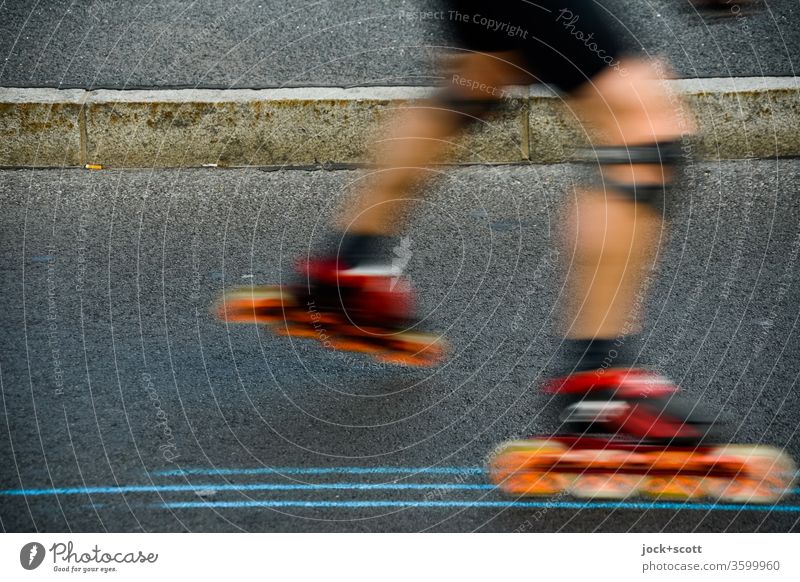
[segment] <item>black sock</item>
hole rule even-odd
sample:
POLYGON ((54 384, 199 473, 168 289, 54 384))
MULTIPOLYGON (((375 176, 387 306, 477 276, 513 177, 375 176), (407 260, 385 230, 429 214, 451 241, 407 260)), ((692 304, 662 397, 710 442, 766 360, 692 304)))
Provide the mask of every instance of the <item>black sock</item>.
POLYGON ((564 340, 564 364, 566 373, 589 371, 604 368, 612 368, 629 367, 633 364, 634 358, 631 354, 636 351, 631 348, 631 343, 635 340, 635 336, 621 336, 614 339, 590 339, 564 340))
POLYGON ((338 258, 349 267, 353 268, 367 264, 378 265, 391 264, 391 250, 394 243, 394 237, 383 235, 359 234, 348 234, 339 237, 338 258))

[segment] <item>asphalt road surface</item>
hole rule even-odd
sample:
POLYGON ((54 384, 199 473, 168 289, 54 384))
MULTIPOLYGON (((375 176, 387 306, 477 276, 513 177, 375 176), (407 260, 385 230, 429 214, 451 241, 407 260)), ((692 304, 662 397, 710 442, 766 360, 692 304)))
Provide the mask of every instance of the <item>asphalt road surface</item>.
MULTIPOLYGON (((2 307, 0 311, 0 467, 0 527, 6 531, 784 531, 799 530, 800 500, 795 493, 773 507, 635 501, 624 503, 575 502, 562 498, 517 504, 493 490, 480 469, 488 453, 503 439, 554 429, 554 406, 535 389, 557 354, 553 328, 561 287, 553 246, 561 231, 557 205, 575 187, 576 167, 560 166, 465 167, 446 171, 421 206, 409 234, 409 272, 420 293, 426 326, 446 333, 452 344, 452 358, 437 370, 384 369, 365 358, 322 349, 318 344, 270 336, 260 327, 225 325, 209 315, 209 305, 224 287, 279 280, 292 259, 320 240, 324 218, 361 171, 160 170, 156 171, 12 170, 0 172, 2 307)), ((688 186, 664 207, 673 229, 659 244, 665 260, 651 274, 655 281, 639 357, 673 376, 689 392, 723 409, 735 418, 737 441, 771 443, 800 458, 798 354, 800 160, 701 163, 689 169, 688 186)))
MULTIPOLYGON (((0 86, 84 88, 187 87, 239 88, 288 86, 431 85, 437 80, 436 59, 441 50, 454 47, 447 29, 449 16, 439 1, 427 0, 200 0, 158 0, 49 0, 45 2, 6 0, 0 4, 0 86)), ((601 0, 624 43, 630 48, 668 57, 681 77, 788 76, 797 74, 796 58, 800 51, 799 8, 796 0, 762 0, 762 10, 751 14, 740 12, 738 3, 731 2, 732 18, 709 23, 691 9, 688 0, 601 0)))

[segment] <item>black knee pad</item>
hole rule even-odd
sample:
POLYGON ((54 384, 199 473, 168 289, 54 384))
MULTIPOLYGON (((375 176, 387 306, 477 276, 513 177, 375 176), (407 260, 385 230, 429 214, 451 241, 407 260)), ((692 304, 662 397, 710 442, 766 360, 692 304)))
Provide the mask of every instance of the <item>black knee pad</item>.
POLYGON ((662 199, 666 192, 676 180, 684 158, 680 141, 665 141, 646 145, 628 146, 602 146, 581 150, 580 159, 583 163, 599 164, 602 184, 634 202, 654 203, 662 199), (603 168, 612 165, 657 165, 671 175, 666 177, 664 182, 655 184, 640 184, 626 183, 613 180, 604 175, 603 168))

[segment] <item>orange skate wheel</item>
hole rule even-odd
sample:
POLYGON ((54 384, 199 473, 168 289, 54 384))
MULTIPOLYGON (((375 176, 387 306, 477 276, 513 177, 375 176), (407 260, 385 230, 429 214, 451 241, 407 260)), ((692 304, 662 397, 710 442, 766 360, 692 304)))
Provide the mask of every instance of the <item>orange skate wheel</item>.
POLYGON ((290 293, 278 286, 267 286, 263 287, 247 287, 235 289, 224 294, 224 303, 235 308, 277 308, 294 306, 296 303, 294 296, 290 293))
POLYGON ((704 477, 689 475, 673 475, 669 476, 655 476, 645 477, 639 491, 646 495, 659 498, 690 499, 694 499, 702 497, 707 494, 707 489, 704 477))
POLYGON ((318 339, 318 334, 316 330, 307 326, 286 324, 288 325, 280 327, 274 329, 275 333, 282 336, 299 338, 304 339, 318 339))
POLYGON ((217 313, 217 318, 224 321, 231 323, 271 324, 279 322, 285 319, 280 315, 273 312, 266 312, 252 308, 240 309, 232 309, 222 306, 217 313))
POLYGON ((550 496, 558 494, 570 488, 576 475, 550 471, 546 472, 525 471, 514 473, 500 485, 501 490, 509 495, 522 496, 550 496))
POLYGON ((731 464, 738 464, 738 474, 732 478, 718 477, 710 479, 709 493, 720 500, 735 502, 766 503, 776 502, 793 489, 796 475, 796 466, 790 457, 780 450, 765 446, 729 445, 723 447, 719 447, 713 451, 714 456, 723 458, 731 464))
POLYGON ((782 494, 766 483, 757 479, 753 479, 744 477, 737 477, 732 479, 718 478, 714 479, 709 487, 709 491, 712 496, 723 501, 741 503, 770 503, 779 500, 782 494))
POLYGON ((283 316, 274 314, 264 314, 257 316, 257 322, 262 324, 271 325, 277 324, 285 321, 285 318, 283 316))
POLYGON ((277 314, 271 312, 295 305, 295 298, 289 293, 277 286, 269 286, 267 287, 248 287, 236 289, 226 292, 222 298, 216 302, 213 310, 217 318, 234 323, 271 323, 266 319, 277 314))
POLYGON ((575 479, 570 488, 570 492, 574 497, 592 499, 624 499, 635 494, 638 490, 642 479, 641 476, 626 474, 609 474, 600 473, 596 474, 579 474, 575 479))
POLYGON ((488 471, 490 479, 493 483, 505 490, 505 483, 509 480, 513 480, 517 474, 532 473, 543 474, 558 461, 567 449, 562 444, 545 440, 521 440, 519 441, 510 441, 501 445, 490 459, 488 465, 488 471))
POLYGON ((227 309, 223 306, 217 313, 217 318, 223 321, 226 321, 230 323, 265 323, 267 322, 260 321, 256 313, 252 310, 231 310, 227 309))
POLYGON ((711 494, 721 500, 737 502, 764 503, 775 502, 788 493, 794 487, 796 468, 791 458, 780 450, 764 446, 740 445, 728 445, 714 450, 714 454, 738 469, 738 474, 732 478, 715 478, 712 482, 711 494))

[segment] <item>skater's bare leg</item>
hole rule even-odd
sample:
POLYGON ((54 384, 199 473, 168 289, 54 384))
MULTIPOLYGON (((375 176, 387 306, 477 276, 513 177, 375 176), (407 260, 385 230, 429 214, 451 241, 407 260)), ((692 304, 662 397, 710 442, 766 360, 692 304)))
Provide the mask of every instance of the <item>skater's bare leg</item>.
POLYGON ((497 101, 502 95, 501 89, 519 78, 521 69, 513 63, 513 55, 506 53, 467 53, 458 59, 457 71, 452 82, 437 99, 413 104, 392 120, 381 140, 375 145, 378 170, 368 177, 350 201, 338 222, 341 230, 354 234, 377 235, 393 235, 400 229, 408 207, 411 190, 423 180, 428 173, 426 166, 439 159, 454 136, 469 123, 477 121, 486 111, 488 102, 497 101))
POLYGON ((572 338, 592 340, 597 339, 613 339, 620 335, 636 333, 639 327, 638 314, 632 312, 641 286, 643 269, 653 259, 654 243, 661 227, 661 220, 653 209, 640 204, 606 198, 602 192, 581 192, 570 207, 566 260, 571 262, 568 275, 569 297, 565 312, 565 336, 572 338))
POLYGON ((412 188, 426 173, 424 166, 437 158, 446 146, 448 137, 454 134, 458 128, 458 122, 453 115, 445 113, 436 104, 427 102, 411 105, 392 120, 390 131, 378 146, 382 152, 377 156, 379 167, 364 180, 360 188, 353 192, 337 224, 339 230, 352 234, 375 235, 392 235, 397 233, 398 218, 406 212, 412 188))
MULTIPOLYGON (((569 269, 570 300, 565 311, 565 331, 567 336, 584 340, 610 339, 638 332, 637 295, 641 290, 645 270, 653 261, 662 227, 660 213, 656 206, 639 200, 616 185, 657 186, 667 184, 674 178, 674 169, 670 163, 616 163, 602 168, 602 184, 579 193, 569 208, 565 259, 571 262, 569 269)), ((634 60, 625 62, 626 76, 610 69, 600 74, 574 97, 575 108, 591 129, 594 146, 622 146, 626 148, 673 142, 692 130, 690 117, 678 100, 666 91, 651 62, 634 60)))

